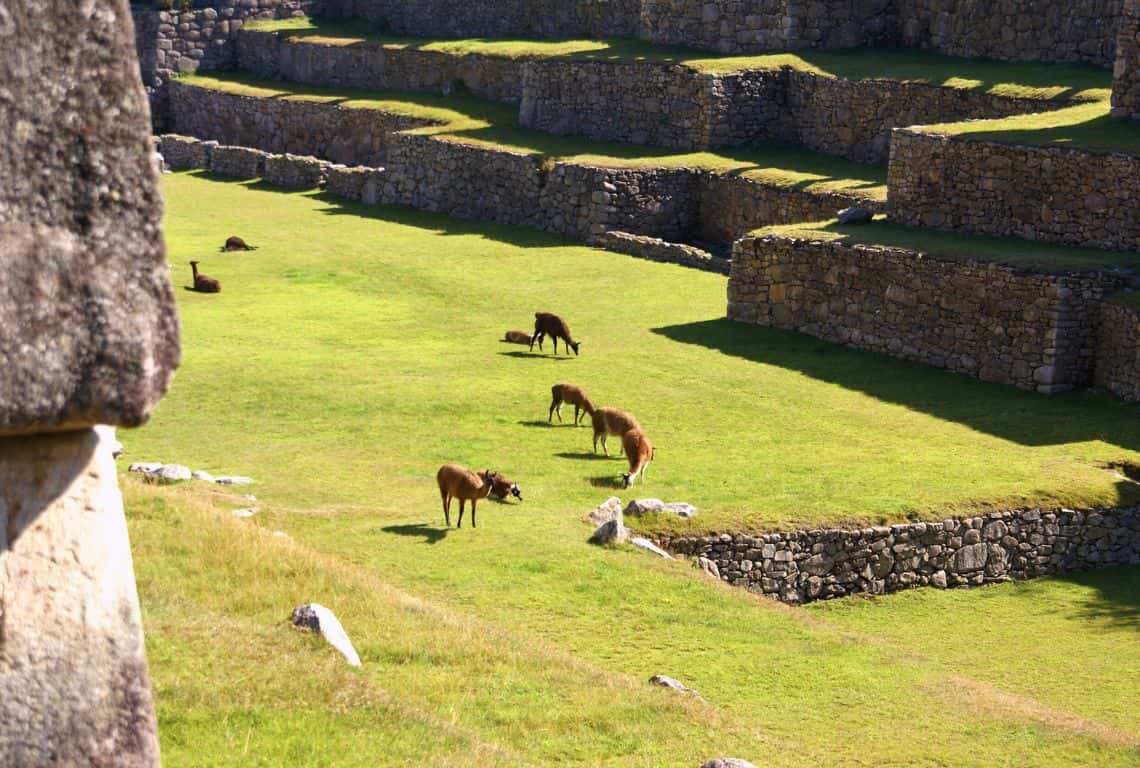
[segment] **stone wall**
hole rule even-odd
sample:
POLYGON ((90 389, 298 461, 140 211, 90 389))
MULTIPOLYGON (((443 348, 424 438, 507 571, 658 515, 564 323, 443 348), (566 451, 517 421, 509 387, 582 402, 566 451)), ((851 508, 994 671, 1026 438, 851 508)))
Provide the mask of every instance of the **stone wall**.
POLYGON ((636 34, 641 0, 327 0, 326 15, 333 18, 355 17, 364 20, 373 28, 392 33, 430 37, 499 37, 520 36, 550 38, 581 37, 628 37, 636 34))
POLYGON ((232 67, 236 60, 236 37, 244 22, 252 18, 276 18, 319 13, 322 9, 321 0, 211 0, 207 6, 181 10, 181 0, 174 0, 175 9, 163 10, 155 3, 138 3, 131 6, 135 29, 135 42, 143 82, 149 88, 159 88, 175 74, 232 67))
POLYGON ((224 144, 250 147, 273 153, 289 153, 315 156, 336 163, 373 166, 383 165, 394 134, 399 131, 426 125, 429 121, 373 110, 346 108, 339 105, 297 100, 257 98, 211 90, 173 80, 169 85, 169 119, 173 131, 198 138, 216 140, 224 144))
POLYGON ((885 203, 860 196, 856 193, 807 192, 792 188, 766 184, 745 176, 730 174, 702 173, 700 177, 698 221, 701 240, 729 244, 758 226, 755 222, 764 222, 768 225, 828 220, 846 207, 857 206, 867 208, 878 214, 885 212, 885 203))
POLYGON ((1118 279, 1093 273, 1054 275, 1028 272, 1001 265, 942 260, 900 249, 765 236, 743 238, 735 244, 728 293, 728 316, 735 320, 800 331, 813 336, 1002 383, 1052 393, 1086 385, 1091 381, 1094 346, 1092 331, 1096 303, 1120 285, 1118 279))
POLYGON ((1080 0, 1074 3, 1049 0, 895 0, 898 10, 900 43, 905 46, 929 49, 946 55, 1020 61, 1061 61, 1084 62, 1111 68, 1114 59, 1115 39, 1122 0, 1080 0))
POLYGON ((1019 146, 897 129, 893 134, 888 183, 890 217, 900 224, 1110 249, 1140 250, 1140 217, 1136 216, 1136 200, 1140 198, 1140 156, 1120 154, 1101 154, 1075 149, 1019 146))
POLYGON ((1104 67, 1112 66, 1121 0, 1084 0, 1078 3, 1062 3, 1055 0, 841 0, 619 0, 327 0, 328 13, 337 18, 358 17, 380 30, 429 37, 517 36, 557 38, 624 36, 665 44, 692 46, 724 52, 741 52, 788 49, 903 45, 928 49, 948 55, 1008 60, 1089 62, 1104 67))
POLYGON ((717 258, 708 252, 694 246, 670 242, 657 238, 617 231, 608 231, 591 239, 591 244, 608 250, 658 262, 679 264, 707 271, 728 275, 730 263, 727 259, 717 258))
POLYGON ((237 66, 263 79, 282 79, 293 82, 335 87, 377 90, 404 90, 446 93, 461 90, 489 99, 516 103, 520 101, 527 59, 473 55, 457 56, 412 48, 390 48, 368 43, 347 46, 296 41, 275 32, 244 29, 239 36, 237 50, 237 66))
POLYGON ((1018 579, 1077 572, 1109 566, 1140 563, 1140 509, 1081 510, 1017 510, 931 523, 924 522, 857 529, 831 529, 782 532, 758 535, 663 536, 657 541, 668 550, 693 557, 711 573, 736 586, 794 604, 860 593, 882 594, 919 586, 970 587, 1018 579))
POLYGON ((698 150, 768 141, 790 143, 862 162, 881 163, 887 160, 890 132, 893 127, 1032 112, 1064 104, 994 96, 983 91, 886 81, 850 81, 787 70, 705 74, 683 66, 649 62, 576 61, 449 55, 406 48, 385 48, 374 44, 343 46, 292 41, 285 35, 244 30, 239 39, 239 65, 259 76, 321 86, 449 92, 460 88, 494 100, 520 104, 519 123, 523 127, 602 140, 698 150))
MULTIPOLYGON (((563 162, 544 169, 539 158, 458 143, 438 138, 400 133, 424 122, 381 112, 308 101, 251 98, 175 81, 170 84, 170 119, 176 131, 196 138, 249 147, 276 154, 304 154, 340 164, 387 168, 378 202, 393 202, 433 211, 535 227, 584 241, 611 229, 678 242, 695 237, 726 244, 751 229, 768 224, 826 218, 842 208, 866 202, 856 195, 813 193, 762 184, 754 180, 682 168, 603 168, 563 162)), ((198 153, 171 138, 171 168, 182 167, 183 157, 198 153)))
POLYGON ((1106 300, 1098 306, 1096 314, 1093 384, 1109 391, 1129 402, 1140 402, 1140 312, 1135 307, 1106 300))
POLYGON ((1123 4, 1117 39, 1117 45, 1112 96, 1112 112, 1114 116, 1140 118, 1140 0, 1122 0, 1123 4))

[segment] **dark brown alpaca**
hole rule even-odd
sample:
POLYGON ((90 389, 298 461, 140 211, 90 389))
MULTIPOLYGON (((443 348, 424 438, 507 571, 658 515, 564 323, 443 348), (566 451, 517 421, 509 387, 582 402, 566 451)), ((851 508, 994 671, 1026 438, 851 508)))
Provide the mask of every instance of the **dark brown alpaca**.
POLYGON ((505 333, 504 341, 516 344, 529 344, 531 339, 531 334, 527 332, 518 330, 510 330, 505 333))
POLYGON ((193 286, 192 290, 204 293, 220 293, 220 283, 215 279, 207 276, 198 272, 198 261, 189 261, 193 274, 193 286))
POLYGON ((541 350, 544 336, 548 335, 553 339, 555 355, 557 353, 557 340, 562 338, 567 348, 567 355, 571 348, 578 356, 580 343, 574 341, 567 323, 559 316, 551 313, 537 312, 535 316, 535 324, 534 333, 530 342, 530 348, 532 352, 535 341, 538 341, 541 350))
POLYGON ((248 245, 241 237, 235 236, 229 236, 221 250, 222 252, 243 251, 249 251, 256 250, 255 246, 248 245))

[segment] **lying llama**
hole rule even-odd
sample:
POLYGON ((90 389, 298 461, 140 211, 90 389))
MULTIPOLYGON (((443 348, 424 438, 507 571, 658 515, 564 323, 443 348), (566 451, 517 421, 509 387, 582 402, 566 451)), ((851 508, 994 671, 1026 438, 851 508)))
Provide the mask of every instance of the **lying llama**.
POLYGON ((510 330, 505 333, 504 341, 516 344, 529 344, 532 337, 530 333, 518 330, 510 330))
POLYGON ((241 237, 235 236, 229 236, 225 242, 224 246, 220 249, 222 252, 245 251, 257 250, 255 246, 248 245, 241 237))
POLYGON ((501 500, 505 500, 509 495, 515 497, 521 502, 523 499, 519 486, 505 476, 498 472, 491 472, 492 486, 491 495, 501 500))
POLYGON ((220 293, 220 285, 219 281, 198 272, 198 261, 190 261, 189 263, 192 268, 193 280, 193 286, 191 290, 204 293, 220 293))

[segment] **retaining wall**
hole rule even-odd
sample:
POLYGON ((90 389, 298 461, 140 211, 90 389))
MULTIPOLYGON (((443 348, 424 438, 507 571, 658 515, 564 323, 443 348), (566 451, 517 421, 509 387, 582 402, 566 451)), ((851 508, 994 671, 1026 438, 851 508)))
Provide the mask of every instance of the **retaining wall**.
POLYGON ((1122 0, 1080 0, 1076 2, 1059 2, 1050 0, 895 0, 899 22, 899 44, 933 50, 946 55, 1020 61, 1046 61, 1085 62, 1111 68, 1115 55, 1115 41, 1122 0))
POLYGON ((735 320, 800 331, 821 338, 998 382, 1051 393, 1086 385, 1091 381, 1094 346, 1092 331, 1096 303, 1121 284, 1118 279, 1096 273, 1052 275, 1025 271, 997 264, 940 260, 908 250, 767 236, 743 238, 734 245, 732 270, 728 288, 728 316, 735 320))
POLYGON ((384 31, 430 37, 517 36, 564 38, 588 36, 633 36, 656 43, 692 46, 726 52, 893 45, 924 48, 950 55, 1008 60, 1088 62, 1107 67, 1112 65, 1121 0, 1084 0, 1078 3, 1060 3, 1055 0, 827 0, 805 3, 798 0, 327 0, 329 14, 339 18, 357 17, 384 31))
POLYGON ((855 195, 811 193, 763 185, 753 180, 682 168, 604 168, 562 162, 544 170, 540 158, 400 132, 425 122, 372 110, 347 108, 334 104, 284 99, 267 99, 231 94, 176 81, 169 84, 172 129, 187 136, 276 153, 310 155, 336 163, 388 168, 378 201, 393 202, 433 211, 535 227, 585 241, 610 229, 681 242, 695 236, 725 244, 761 225, 825 218, 845 207, 862 203, 882 208, 855 195))
POLYGON ((1140 0, 1123 0, 1122 16, 1119 24, 1112 96, 1113 115, 1140 118, 1140 0))
POLYGON ((1095 333, 1096 342, 1094 360, 1093 385, 1106 389, 1129 402, 1140 402, 1140 312, 1134 307, 1112 302, 1103 302, 1097 307, 1095 333))
POLYGON ((892 127, 1017 114, 1062 106, 1064 102, 1006 98, 972 90, 880 80, 849 81, 789 70, 704 74, 683 66, 649 62, 574 61, 450 55, 407 48, 385 48, 376 44, 338 45, 293 41, 277 32, 243 31, 239 43, 238 64, 261 78, 282 78, 298 83, 345 88, 444 91, 464 89, 483 97, 520 104, 519 122, 523 127, 596 139, 695 150, 770 141, 791 143, 861 162, 885 163, 892 127))
POLYGON ((763 535, 662 536, 657 541, 667 550, 694 557, 711 573, 732 584, 794 604, 864 592, 879 595, 917 586, 970 587, 1005 581, 1084 571, 1108 566, 1140 563, 1140 512, 1136 508, 1086 511, 1065 510, 1016 510, 963 519, 864 528, 780 532, 763 535))
POLYGON ((936 135, 901 129, 893 132, 888 184, 891 220, 908 225, 1109 249, 1140 250, 1140 218, 1136 214, 1136 202, 1140 197, 1140 157, 1122 154, 1101 154, 1074 149, 1020 146, 936 135))

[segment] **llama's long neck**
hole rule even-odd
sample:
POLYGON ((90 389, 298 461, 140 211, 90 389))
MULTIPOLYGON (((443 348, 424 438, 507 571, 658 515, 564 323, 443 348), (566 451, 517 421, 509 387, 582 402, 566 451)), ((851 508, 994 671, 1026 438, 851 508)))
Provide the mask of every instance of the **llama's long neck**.
POLYGON ((195 281, 197 280, 198 276, 198 271, 197 264, 193 263, 191 263, 193 277, 195 281))

